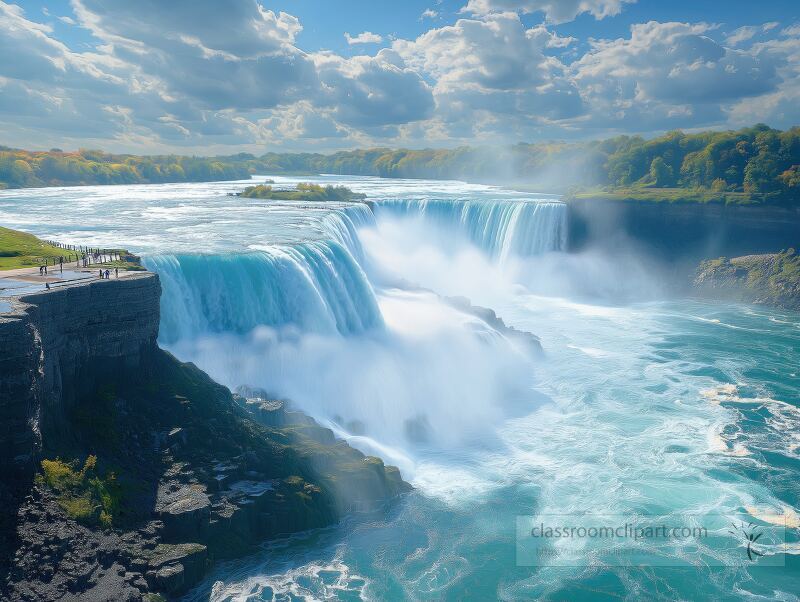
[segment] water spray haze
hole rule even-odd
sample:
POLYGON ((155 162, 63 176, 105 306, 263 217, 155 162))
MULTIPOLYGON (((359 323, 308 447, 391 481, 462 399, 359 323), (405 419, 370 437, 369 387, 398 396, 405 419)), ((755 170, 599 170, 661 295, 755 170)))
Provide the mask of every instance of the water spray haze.
POLYGON ((663 293, 663 269, 654 261, 648 261, 631 245, 619 245, 613 249, 589 248, 574 254, 561 252, 566 248, 566 205, 546 202, 530 211, 524 220, 515 222, 513 217, 498 221, 496 210, 483 213, 464 209, 449 212, 418 203, 406 203, 388 210, 378 209, 376 225, 359 231, 368 261, 368 270, 374 280, 389 282, 409 282, 450 295, 465 295, 479 303, 494 307, 518 292, 615 304, 654 298, 663 293))
POLYGON ((277 397, 286 398, 321 420, 335 422, 345 433, 367 436, 383 444, 409 450, 415 447, 451 447, 463 443, 465 438, 483 436, 505 416, 504 402, 519 397, 531 388, 530 358, 526 351, 477 318, 457 311, 438 300, 434 294, 391 291, 380 297, 380 307, 386 322, 386 330, 355 336, 301 332, 294 328, 276 329, 261 326, 244 335, 220 334, 183 341, 171 348, 180 356, 204 366, 214 378, 232 387, 244 383, 263 388, 277 397))

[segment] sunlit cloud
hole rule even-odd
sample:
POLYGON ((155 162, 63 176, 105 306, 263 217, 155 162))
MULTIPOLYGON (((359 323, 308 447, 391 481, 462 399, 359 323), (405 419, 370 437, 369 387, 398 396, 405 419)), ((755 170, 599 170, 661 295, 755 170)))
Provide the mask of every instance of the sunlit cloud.
POLYGON ((360 44, 377 44, 382 42, 383 40, 382 36, 369 31, 365 31, 355 36, 352 36, 348 33, 343 34, 346 40, 349 45, 360 44))
POLYGON ((309 50, 309 33, 297 15, 265 8, 254 0, 235 0, 229 3, 131 3, 120 0, 73 0, 71 16, 59 17, 44 9, 38 18, 18 5, 0 2, 0 126, 5 134, 0 144, 145 150, 213 149, 217 152, 264 149, 332 149, 369 145, 425 146, 590 137, 612 133, 657 133, 666 129, 738 126, 749 120, 785 126, 797 121, 800 29, 796 23, 755 23, 727 29, 707 23, 633 22, 627 35, 580 37, 552 25, 578 18, 611 19, 633 4, 622 0, 469 0, 449 23, 436 3, 412 20, 421 31, 418 35, 382 35, 369 30, 342 35, 357 56, 334 50, 309 50), (92 44, 64 38, 71 31, 86 32, 92 44))

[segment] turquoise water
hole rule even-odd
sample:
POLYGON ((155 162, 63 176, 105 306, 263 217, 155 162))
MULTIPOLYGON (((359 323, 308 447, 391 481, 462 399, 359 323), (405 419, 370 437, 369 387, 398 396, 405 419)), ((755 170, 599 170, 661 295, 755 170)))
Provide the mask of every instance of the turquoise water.
POLYGON ((362 206, 248 202, 225 195, 245 183, 104 187, 0 192, 0 222, 65 242, 128 246, 163 276, 161 342, 183 359, 192 360, 227 385, 252 384, 290 398, 360 448, 398 465, 416 489, 384 514, 348 518, 342 525, 273 544, 255 556, 219 567, 190 598, 222 600, 357 599, 536 599, 569 600, 620 599, 798 599, 800 502, 800 316, 764 308, 666 298, 657 272, 634 255, 564 254, 563 207, 549 199, 461 183, 322 177, 317 180, 347 184, 378 203, 373 215, 362 206), (770 542, 757 548, 765 556, 751 564, 735 534, 698 542, 622 541, 619 546, 678 566, 618 566, 608 547, 591 544, 579 549, 577 566, 519 566, 516 517, 582 514, 625 516, 654 515, 684 522, 716 516, 741 516, 765 529, 782 517, 786 546, 770 542), (533 357, 479 319, 443 302, 435 293, 465 296, 494 310, 510 324, 540 336, 545 356, 533 357), (424 437, 410 437, 409 424, 424 424, 424 437), (347 432, 355 419, 365 426, 364 435, 347 432))

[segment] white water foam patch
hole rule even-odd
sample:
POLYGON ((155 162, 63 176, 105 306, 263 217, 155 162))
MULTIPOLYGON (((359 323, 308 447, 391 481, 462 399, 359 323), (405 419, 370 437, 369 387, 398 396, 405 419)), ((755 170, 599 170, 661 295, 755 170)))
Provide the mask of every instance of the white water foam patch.
POLYGON ((359 600, 368 599, 365 592, 370 582, 367 578, 352 571, 341 559, 341 554, 337 553, 329 562, 315 561, 295 567, 281 573, 268 574, 268 567, 263 567, 267 573, 245 578, 241 581, 228 582, 217 581, 212 587, 209 602, 230 602, 265 601, 281 602, 290 600, 312 602, 324 600, 359 600))
POLYGON ((480 320, 442 304, 434 294, 393 291, 380 298, 387 330, 348 337, 259 327, 245 335, 221 334, 180 341, 169 347, 179 358, 195 362, 213 378, 233 388, 241 384, 262 387, 276 397, 291 399, 297 406, 322 420, 334 420, 346 430, 348 424, 359 424, 364 435, 389 447, 407 450, 429 447, 444 448, 491 440, 493 429, 509 412, 528 411, 536 404, 532 397, 532 363, 525 351, 480 320))
POLYGON ((308 332, 352 334, 382 328, 382 319, 373 290, 362 269, 346 248, 339 243, 313 241, 294 245, 264 247, 261 252, 231 255, 186 255, 150 256, 145 259, 146 266, 160 275, 162 288, 160 341, 168 343, 212 333, 246 333, 258 326, 284 327, 293 326, 308 332))
MULTIPOLYGON (((555 324, 548 327, 566 340, 563 347, 543 329, 527 322, 520 325, 542 334, 550 359, 539 371, 539 381, 556 403, 538 409, 530 416, 511 421, 499 434, 508 447, 505 454, 486 454, 485 471, 509 480, 517 487, 526 485, 531 489, 532 509, 543 514, 653 512, 673 516, 726 513, 739 514, 745 506, 770 506, 777 501, 767 487, 752 487, 738 478, 721 480, 714 468, 724 470, 730 461, 709 456, 705 434, 725 412, 697 402, 696 391, 685 379, 675 379, 686 367, 684 357, 656 364, 654 370, 648 370, 653 340, 663 326, 647 309, 609 308, 587 311, 583 305, 559 303, 557 312, 551 311, 541 299, 531 300, 534 308, 555 324), (586 346, 574 339, 583 329, 596 347, 613 349, 616 353, 597 357, 568 351, 586 346), (624 354, 619 344, 620 338, 626 342, 624 354), (570 326, 570 322, 580 322, 581 327, 570 326), (573 311, 583 317, 576 321, 573 311)), ((530 580, 541 596, 543 583, 551 577, 561 587, 564 575, 542 571, 530 580)), ((686 549, 686 561, 697 559, 686 549)))
POLYGON ((743 456, 751 454, 755 450, 780 454, 800 461, 800 408, 787 402, 766 397, 749 397, 740 395, 740 385, 728 383, 701 390, 701 396, 712 404, 725 407, 735 413, 730 425, 720 425, 715 435, 712 435, 712 445, 716 444, 716 450, 727 454, 743 456), (766 411, 762 426, 757 426, 753 416, 748 415, 748 411, 758 412, 761 408, 766 411), (741 426, 744 421, 748 421, 748 429, 741 426))

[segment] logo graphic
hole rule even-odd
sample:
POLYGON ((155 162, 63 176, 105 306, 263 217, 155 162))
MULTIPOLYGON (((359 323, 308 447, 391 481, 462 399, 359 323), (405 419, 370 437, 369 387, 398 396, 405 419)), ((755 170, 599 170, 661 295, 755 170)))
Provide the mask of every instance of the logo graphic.
POLYGON ((760 532, 761 527, 752 523, 745 524, 743 521, 738 526, 734 523, 730 523, 734 530, 729 530, 729 532, 736 537, 742 538, 746 543, 746 550, 749 561, 755 561, 754 555, 755 556, 759 557, 764 555, 756 550, 752 547, 763 534, 763 532, 760 532))

